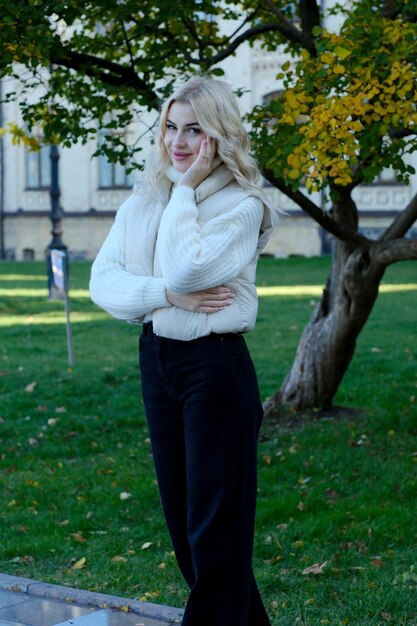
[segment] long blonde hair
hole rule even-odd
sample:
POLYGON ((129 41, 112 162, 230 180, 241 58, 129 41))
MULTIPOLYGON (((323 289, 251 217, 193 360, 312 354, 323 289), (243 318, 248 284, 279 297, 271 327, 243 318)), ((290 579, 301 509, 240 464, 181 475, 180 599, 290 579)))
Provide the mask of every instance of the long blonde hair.
POLYGON ((160 115, 154 153, 145 165, 144 176, 148 189, 158 190, 158 184, 163 177, 167 168, 171 163, 164 141, 168 111, 173 102, 188 103, 192 106, 199 124, 204 132, 215 139, 218 156, 232 173, 237 182, 245 189, 257 196, 263 196, 259 183, 260 173, 255 160, 249 153, 249 143, 247 134, 241 120, 236 98, 231 88, 226 82, 203 76, 197 76, 189 80, 177 89, 163 104, 160 115))

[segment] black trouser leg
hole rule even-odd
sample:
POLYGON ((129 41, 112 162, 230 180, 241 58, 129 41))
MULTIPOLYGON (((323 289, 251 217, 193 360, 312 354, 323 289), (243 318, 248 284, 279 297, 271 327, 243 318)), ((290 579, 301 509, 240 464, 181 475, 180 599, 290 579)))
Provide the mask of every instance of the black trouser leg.
POLYGON ((164 510, 179 565, 191 589, 182 626, 269 626, 269 621, 257 590, 251 567, 255 513, 257 435, 263 415, 254 369, 242 337, 238 335, 211 336, 189 342, 172 341, 149 335, 141 338, 141 364, 143 396, 150 430, 156 470, 164 510))

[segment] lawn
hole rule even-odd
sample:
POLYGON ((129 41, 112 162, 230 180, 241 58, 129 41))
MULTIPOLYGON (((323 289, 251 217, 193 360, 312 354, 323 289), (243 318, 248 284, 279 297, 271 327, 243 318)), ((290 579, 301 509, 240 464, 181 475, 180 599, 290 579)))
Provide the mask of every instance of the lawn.
MULTIPOLYGON (((88 263, 74 263, 71 268, 71 314, 75 361, 73 369, 67 367, 64 303, 47 300, 45 269, 42 263, 0 263, 0 572, 183 607, 187 593, 177 569, 161 512, 140 393, 137 369, 137 338, 141 328, 113 320, 88 301, 88 263)), ((417 625, 416 475, 417 369, 417 263, 409 262, 390 268, 369 323, 359 339, 355 358, 340 388, 336 404, 353 410, 298 420, 297 426, 265 420, 259 446, 259 493, 254 568, 274 626, 368 624, 417 625)), ((320 292, 329 264, 329 258, 276 260, 262 259, 259 269, 260 305, 257 328, 247 338, 258 372, 263 398, 276 390, 290 366, 300 333, 320 292)))

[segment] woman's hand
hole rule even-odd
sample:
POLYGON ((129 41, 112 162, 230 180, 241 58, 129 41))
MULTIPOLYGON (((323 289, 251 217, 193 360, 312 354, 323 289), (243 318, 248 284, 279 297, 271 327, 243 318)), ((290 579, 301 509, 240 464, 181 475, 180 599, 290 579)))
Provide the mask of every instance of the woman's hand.
POLYGON ((166 292, 166 297, 171 304, 187 311, 211 314, 218 312, 231 305, 235 296, 235 294, 226 287, 221 286, 210 289, 186 294, 175 293, 167 289, 166 292))
POLYGON ((215 140, 208 136, 201 143, 199 154, 194 162, 182 176, 178 184, 183 186, 187 186, 195 189, 204 180, 209 176, 212 170, 213 161, 216 153, 215 140))

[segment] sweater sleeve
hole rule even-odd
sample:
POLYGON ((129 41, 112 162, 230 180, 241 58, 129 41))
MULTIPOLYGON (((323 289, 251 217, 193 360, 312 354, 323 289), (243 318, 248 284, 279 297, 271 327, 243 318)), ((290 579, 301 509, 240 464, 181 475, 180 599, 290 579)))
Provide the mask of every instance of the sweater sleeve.
POLYGON ((249 196, 230 211, 214 218, 202 226, 198 224, 198 210, 196 205, 194 189, 184 186, 178 186, 173 192, 171 199, 165 210, 160 223, 158 238, 158 249, 160 264, 166 287, 175 293, 187 293, 219 286, 236 277, 253 259, 256 251, 263 214, 263 205, 260 199, 249 196))
POLYGON ((124 320, 140 320, 149 312, 156 308, 171 306, 166 298, 164 279, 151 276, 140 276, 126 270, 125 264, 126 222, 126 216, 129 206, 127 201, 120 209, 116 215, 116 219, 94 262, 92 268, 90 282, 90 295, 92 300, 111 315, 116 318, 124 320))

